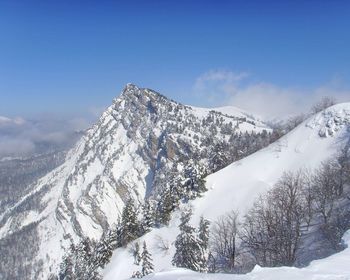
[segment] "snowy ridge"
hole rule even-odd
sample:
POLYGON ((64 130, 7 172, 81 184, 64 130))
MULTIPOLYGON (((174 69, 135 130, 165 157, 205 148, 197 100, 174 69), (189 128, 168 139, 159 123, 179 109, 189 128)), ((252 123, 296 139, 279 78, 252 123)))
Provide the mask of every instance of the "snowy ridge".
POLYGON ((234 163, 212 175, 207 177, 207 185, 210 191, 206 193, 204 197, 194 202, 195 208, 198 214, 197 216, 203 215, 212 219, 223 213, 216 213, 214 209, 210 206, 210 200, 215 201, 224 199, 224 205, 232 205, 231 209, 237 209, 243 214, 252 204, 259 193, 264 193, 272 187, 285 171, 296 171, 301 168, 315 168, 323 161, 334 155, 346 140, 343 136, 348 134, 346 125, 349 121, 350 103, 346 103, 334 106, 319 113, 305 121, 292 131, 268 147, 240 161, 234 163), (328 124, 337 124, 332 126, 334 133, 328 135, 329 137, 321 137, 320 131, 324 131, 330 128, 328 124))
MULTIPOLYGON (((206 182, 208 191, 201 197, 192 202, 194 213, 192 220, 193 225, 197 226, 201 215, 212 221, 231 210, 238 210, 240 215, 244 215, 258 196, 269 191, 285 171, 296 171, 301 168, 316 168, 323 161, 335 154, 349 136, 348 130, 350 103, 346 103, 334 106, 310 118, 273 144, 207 177, 206 182), (320 132, 332 128, 333 133, 328 133, 328 137, 321 137, 320 132)), ((174 241, 178 233, 179 212, 175 212, 168 227, 156 229, 141 238, 140 242, 146 241, 153 256, 156 272, 172 269, 171 260, 175 252, 174 241), (168 245, 169 249, 165 251, 159 248, 160 239, 168 245)), ((133 258, 127 249, 116 249, 111 262, 104 271, 104 279, 108 280, 119 279, 128 279, 137 268, 133 265, 133 258)), ((156 279, 165 279, 166 274, 159 274, 165 278, 154 278, 156 279)), ((250 279, 251 278, 241 278, 237 275, 237 279, 250 279)), ((184 279, 175 277, 170 279, 184 279)), ((187 277, 192 277, 191 272, 187 277)), ((236 279, 230 274, 231 279, 236 279)))
POLYGON ((239 129, 242 132, 249 132, 253 130, 257 132, 261 132, 267 129, 264 122, 260 120, 260 117, 254 116, 249 114, 243 110, 233 106, 228 106, 212 108, 203 108, 190 106, 194 115, 200 118, 204 118, 211 112, 216 112, 230 119, 236 120, 239 119, 244 122, 240 124, 239 129))

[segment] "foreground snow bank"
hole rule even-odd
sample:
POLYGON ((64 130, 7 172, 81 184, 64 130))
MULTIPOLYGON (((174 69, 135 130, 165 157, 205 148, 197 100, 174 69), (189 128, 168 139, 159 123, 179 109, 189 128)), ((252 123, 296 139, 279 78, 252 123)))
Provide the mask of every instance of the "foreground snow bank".
POLYGON ((202 274, 182 269, 176 269, 157 273, 144 278, 142 279, 180 280, 235 280, 251 280, 255 279, 264 280, 293 280, 297 279, 310 280, 350 280, 350 247, 349 249, 350 242, 350 230, 344 234, 343 240, 348 246, 345 250, 327 258, 312 262, 308 267, 299 269, 300 268, 289 267, 267 268, 262 268, 258 266, 250 273, 243 275, 221 274, 202 274))

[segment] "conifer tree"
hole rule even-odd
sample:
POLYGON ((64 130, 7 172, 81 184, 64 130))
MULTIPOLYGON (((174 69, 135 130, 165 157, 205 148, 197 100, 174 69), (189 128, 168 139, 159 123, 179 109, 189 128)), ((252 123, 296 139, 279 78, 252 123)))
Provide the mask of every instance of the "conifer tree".
POLYGON ((134 273, 133 271, 132 278, 138 278, 138 279, 143 277, 141 272, 139 271, 135 271, 134 273))
POLYGON ((200 271, 203 272, 207 272, 208 270, 208 260, 209 252, 208 254, 209 240, 209 228, 210 222, 202 217, 201 216, 198 232, 198 236, 200 243, 201 250, 200 261, 200 267, 201 265, 200 271))
POLYGON ((187 201, 195 198, 207 190, 205 184, 205 180, 203 179, 205 176, 205 170, 199 166, 195 164, 193 160, 190 160, 186 165, 184 169, 184 175, 185 179, 184 179, 182 184, 185 191, 185 196, 184 194, 181 198, 187 201))
POLYGON ((134 259, 134 264, 139 265, 141 261, 140 248, 140 246, 138 242, 136 242, 135 245, 133 253, 134 259))
POLYGON ((155 216, 154 209, 153 205, 151 201, 147 199, 144 204, 142 208, 142 230, 143 234, 148 232, 152 227, 154 227, 155 220, 155 216))
POLYGON ((144 242, 143 245, 143 251, 141 256, 142 264, 142 275, 145 276, 149 274, 153 273, 154 269, 152 262, 151 254, 149 253, 147 249, 146 242, 144 242))
POLYGON ((74 279, 73 270, 73 263, 72 256, 71 252, 75 251, 75 248, 73 243, 70 248, 70 252, 64 256, 62 263, 60 264, 59 279, 62 280, 72 280, 74 279))
POLYGON ((93 241, 88 238, 84 238, 77 246, 72 245, 70 250, 68 254, 64 258, 63 262, 60 267, 59 278, 61 280, 98 280, 102 279, 97 270, 98 266, 95 262, 96 257, 94 251, 95 245, 93 241))
POLYGON ((125 246, 130 242, 136 239, 139 235, 140 231, 139 224, 137 220, 137 213, 135 205, 133 200, 129 199, 126 203, 122 213, 121 228, 121 236, 120 240, 122 246, 125 246))
POLYGON ((195 233, 195 228, 190 225, 189 223, 192 213, 191 208, 182 213, 181 222, 179 226, 180 232, 176 239, 175 243, 176 251, 172 261, 173 265, 180 267, 187 268, 196 271, 201 271, 201 262, 202 250, 200 245, 200 241, 195 233))
POLYGON ((206 250, 208 249, 209 235, 209 230, 210 222, 207 220, 203 218, 203 216, 202 215, 200 219, 199 230, 199 235, 198 236, 201 242, 201 246, 206 250))
POLYGON ((168 225, 168 224, 170 220, 172 211, 178 206, 179 201, 177 197, 177 195, 174 189, 174 187, 169 184, 162 190, 162 191, 158 200, 158 203, 156 217, 157 223, 161 225, 168 225))
POLYGON ((73 279, 80 280, 97 280, 102 279, 97 270, 99 265, 95 261, 95 251, 96 245, 94 241, 88 238, 84 238, 78 245, 75 252, 74 269, 75 278, 73 279))
POLYGON ((102 268, 109 262, 112 256, 113 252, 117 247, 117 229, 113 229, 115 230, 109 230, 103 234, 101 239, 97 244, 94 253, 95 257, 94 264, 102 268))
POLYGON ((93 251, 92 246, 93 248, 92 241, 88 238, 84 238, 78 245, 76 249, 75 271, 76 276, 80 276, 85 274, 90 266, 90 262, 92 262, 93 251))

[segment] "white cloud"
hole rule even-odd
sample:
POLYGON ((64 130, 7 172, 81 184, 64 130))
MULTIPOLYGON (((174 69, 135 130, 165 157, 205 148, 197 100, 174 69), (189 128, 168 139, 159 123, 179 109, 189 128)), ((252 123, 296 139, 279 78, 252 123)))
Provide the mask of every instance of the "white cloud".
POLYGON ((31 154, 35 152, 35 145, 32 141, 23 139, 7 137, 1 137, 0 140, 0 158, 7 156, 26 156, 31 154))
POLYGON ((25 120, 24 119, 20 117, 13 118, 3 117, 5 116, 0 116, 0 126, 13 125, 21 125, 25 124, 25 120))
POLYGON ((230 96, 229 90, 235 87, 243 80, 249 76, 249 74, 244 72, 240 73, 236 73, 231 71, 225 70, 211 70, 201 75, 197 78, 193 87, 194 94, 203 102, 204 101, 208 104, 216 104, 219 97, 222 102, 223 98, 225 100, 230 96))
POLYGON ((245 72, 241 73, 237 73, 230 71, 225 71, 221 70, 217 71, 212 70, 202 75, 196 79, 194 86, 194 92, 208 103, 214 106, 223 105, 232 105, 246 110, 259 115, 265 118, 275 118, 306 112, 316 101, 325 96, 329 96, 333 97, 339 102, 350 102, 350 89, 343 86, 340 79, 335 79, 324 85, 310 89, 288 87, 284 88, 271 83, 251 81, 250 76, 245 72))
POLYGON ((0 158, 10 156, 29 156, 35 153, 43 153, 51 150, 64 149, 71 146, 80 137, 78 132, 87 129, 96 118, 89 116, 77 118, 64 118, 56 116, 46 115, 42 115, 32 119, 24 119, 19 117, 15 118, 11 118, 0 116, 0 158))
POLYGON ((249 76, 249 74, 245 72, 237 73, 231 72, 233 71, 221 70, 212 70, 205 73, 197 78, 195 84, 195 88, 198 89, 204 89, 213 84, 218 83, 222 85, 223 86, 230 84, 235 84, 249 76))

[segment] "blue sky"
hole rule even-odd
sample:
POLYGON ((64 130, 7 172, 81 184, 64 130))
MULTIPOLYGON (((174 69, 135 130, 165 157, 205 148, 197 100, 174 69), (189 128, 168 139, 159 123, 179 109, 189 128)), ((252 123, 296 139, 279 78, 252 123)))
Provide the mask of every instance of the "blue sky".
POLYGON ((243 98, 249 98, 253 88, 258 93, 265 91, 274 99, 276 95, 295 96, 294 104, 298 104, 303 97, 314 96, 325 93, 339 95, 342 99, 349 97, 350 69, 350 1, 312 1, 180 1, 55 1, 51 0, 35 1, 0 0, 0 115, 11 116, 24 116, 42 113, 80 115, 90 111, 96 111, 109 104, 127 82, 155 89, 172 98, 188 104, 204 106, 219 105, 228 102, 244 106, 243 98))

